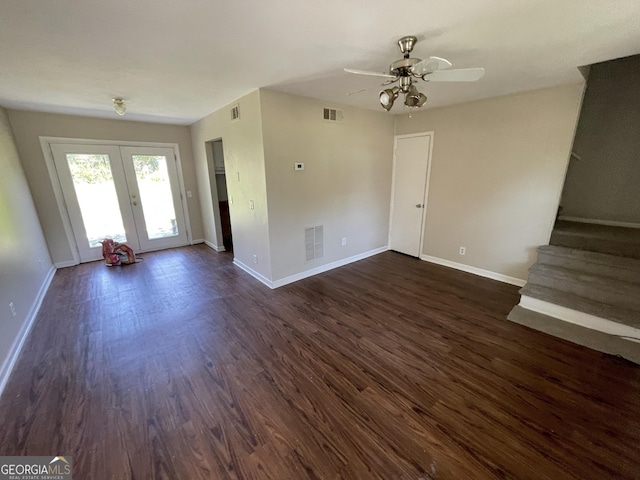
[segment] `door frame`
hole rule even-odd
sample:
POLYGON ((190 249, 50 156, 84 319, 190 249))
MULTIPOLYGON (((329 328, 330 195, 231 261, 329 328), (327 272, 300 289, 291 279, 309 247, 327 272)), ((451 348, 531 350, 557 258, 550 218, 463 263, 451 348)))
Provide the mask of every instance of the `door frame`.
POLYGON ((179 147, 178 143, 145 142, 89 139, 43 136, 39 136, 40 144, 58 208, 69 247, 73 257, 73 261, 59 262, 55 264, 56 268, 71 266, 80 264, 80 257, 69 215, 63 195, 61 185, 55 165, 51 145, 58 144, 100 145, 121 147, 159 147, 172 149, 175 156, 178 173, 179 190, 183 212, 185 219, 187 238, 187 244, 193 244, 190 220, 188 209, 186 190, 184 184, 179 147))
POLYGON ((399 139, 428 136, 430 137, 429 150, 427 153, 427 165, 425 183, 424 196, 421 202, 424 206, 422 214, 422 227, 420 231, 419 250, 419 254, 418 258, 422 258, 423 255, 424 233, 426 225, 427 209, 427 204, 430 182, 432 159, 432 154, 434 139, 434 132, 431 131, 398 135, 394 136, 393 160, 392 171, 392 180, 390 202, 389 222, 388 241, 389 248, 391 248, 391 232, 393 225, 394 200, 396 184, 396 156, 398 140, 399 139))

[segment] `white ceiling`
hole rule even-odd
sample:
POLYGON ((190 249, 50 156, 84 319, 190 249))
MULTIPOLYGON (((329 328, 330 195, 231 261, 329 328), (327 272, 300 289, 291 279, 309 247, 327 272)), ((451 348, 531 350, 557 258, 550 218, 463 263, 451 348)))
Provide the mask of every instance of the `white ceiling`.
MULTIPOLYGON (((438 106, 577 81, 581 79, 576 67, 640 52, 640 4, 638 0, 391 0, 25 0, 1 0, 0 5, 0 105, 13 108, 116 118, 110 99, 120 96, 128 100, 127 119, 189 124, 260 86, 334 102, 381 110, 376 100, 380 79, 346 74, 343 67, 382 71, 401 56, 395 43, 400 36, 415 34, 420 39, 412 55, 421 59, 433 54, 449 59, 456 68, 483 66, 488 73, 477 83, 426 84, 421 89, 429 96, 428 107, 438 106), (366 87, 372 90, 348 96, 346 94, 366 87)), ((391 113, 403 111, 397 105, 391 113)))

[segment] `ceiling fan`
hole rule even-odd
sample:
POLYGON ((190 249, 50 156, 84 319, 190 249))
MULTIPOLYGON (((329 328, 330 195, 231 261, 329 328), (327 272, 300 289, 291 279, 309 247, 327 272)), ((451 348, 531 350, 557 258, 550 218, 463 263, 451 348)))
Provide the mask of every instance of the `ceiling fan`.
POLYGON ((451 62, 443 58, 432 56, 424 60, 410 57, 410 53, 417 42, 417 38, 413 36, 406 36, 397 41, 403 58, 391 63, 388 73, 383 73, 346 68, 344 70, 349 73, 381 77, 389 79, 381 85, 386 86, 399 82, 396 86, 382 90, 379 95, 380 104, 388 112, 401 92, 405 95, 404 104, 410 108, 423 106, 427 100, 427 96, 419 92, 414 82, 418 79, 428 82, 470 82, 479 80, 485 73, 485 68, 472 68, 447 70, 452 66, 451 62))

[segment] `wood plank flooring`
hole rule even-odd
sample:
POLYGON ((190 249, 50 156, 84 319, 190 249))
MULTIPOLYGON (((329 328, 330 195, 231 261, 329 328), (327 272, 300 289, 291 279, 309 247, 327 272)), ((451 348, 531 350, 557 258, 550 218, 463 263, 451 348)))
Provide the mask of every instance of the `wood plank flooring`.
POLYGON ((232 258, 201 245, 144 255, 144 263, 118 268, 95 263, 59 270, 0 402, 0 455, 72 455, 75 478, 80 479, 555 479, 640 479, 640 367, 506 321, 506 316, 518 299, 517 288, 389 252, 271 291, 232 264, 232 258))

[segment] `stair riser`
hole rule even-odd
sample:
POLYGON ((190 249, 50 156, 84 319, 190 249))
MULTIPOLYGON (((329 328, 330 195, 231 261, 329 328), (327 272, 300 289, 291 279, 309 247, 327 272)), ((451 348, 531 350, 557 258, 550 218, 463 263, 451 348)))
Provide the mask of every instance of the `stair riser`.
POLYGON ((609 265, 596 263, 586 262, 579 259, 551 254, 543 252, 539 252, 538 261, 540 264, 557 266, 604 277, 640 285, 640 270, 631 270, 609 265))
POLYGON ((607 254, 631 257, 640 259, 640 250, 637 244, 624 242, 613 239, 605 240, 601 238, 593 238, 562 233, 563 232, 553 232, 551 236, 550 244, 555 245, 607 254))
POLYGON ((638 310, 640 316, 640 286, 636 286, 629 284, 619 289, 613 289, 597 281, 586 283, 577 279, 567 278, 561 278, 545 275, 535 272, 531 272, 529 279, 530 283, 535 284, 580 296, 611 305, 617 305, 638 310))
POLYGON ((511 312, 507 318, 512 321, 544 332, 607 353, 614 355, 618 355, 640 364, 640 344, 626 341, 595 330, 566 322, 516 306, 511 312))

